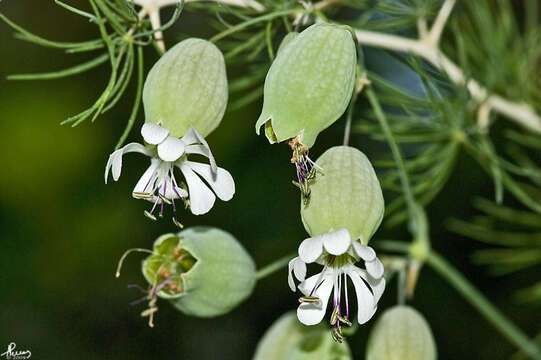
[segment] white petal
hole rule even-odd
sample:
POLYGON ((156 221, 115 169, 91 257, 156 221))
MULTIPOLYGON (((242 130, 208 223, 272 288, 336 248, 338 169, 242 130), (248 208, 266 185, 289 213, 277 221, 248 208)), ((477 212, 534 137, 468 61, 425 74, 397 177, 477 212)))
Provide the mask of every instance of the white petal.
POLYGON ((374 296, 374 304, 377 305, 385 289, 386 285, 386 281, 384 277, 376 279, 369 275, 366 270, 361 269, 353 265, 350 265, 350 270, 355 272, 363 279, 367 282, 371 289, 374 296))
POLYGON ((139 180, 135 186, 132 192, 147 192, 151 193, 153 189, 153 183, 149 183, 157 169, 160 164, 160 161, 156 159, 152 159, 151 164, 144 173, 139 180))
POLYGON ((211 209, 214 204, 216 197, 212 191, 207 186, 192 170, 190 166, 189 166, 182 162, 180 168, 186 180, 188 186, 190 199, 190 208, 193 214, 198 215, 205 214, 211 209))
POLYGON ((305 239, 300 245, 298 250, 299 256, 305 263, 312 263, 316 261, 323 252, 323 245, 321 237, 317 236, 316 237, 310 238, 305 239))
POLYGON ((121 173, 122 161, 123 150, 121 149, 120 149, 115 151, 109 156, 106 166, 105 173, 105 184, 107 184, 108 176, 109 173, 112 167, 112 171, 113 181, 117 181, 121 173))
MULTIPOLYGON (((297 310, 297 316, 300 322, 306 325, 315 325, 321 322, 325 315, 328 302, 333 286, 333 282, 331 277, 326 274, 323 278, 323 282, 312 295, 319 297, 319 301, 315 303, 302 303, 297 310)), ((305 283, 315 284, 311 286, 313 287, 318 280, 321 274, 317 274, 308 279, 303 283, 299 285, 299 288, 305 283)))
POLYGON ((145 141, 150 144, 155 145, 159 144, 165 140, 169 134, 169 129, 160 126, 153 123, 146 122, 142 127, 141 133, 145 141))
POLYGON ((358 314, 358 321, 361 325, 367 322, 372 317, 375 312, 376 308, 374 300, 374 295, 370 291, 364 282, 358 274, 358 273, 349 269, 345 269, 346 273, 350 278, 354 285, 357 298, 358 314))
POLYGON ((369 274, 373 277, 377 279, 381 278, 383 275, 384 271, 384 267, 382 262, 376 257, 374 260, 365 262, 365 266, 369 274))
POLYGON ((374 250, 371 247, 362 245, 359 241, 353 241, 353 247, 355 251, 355 252, 359 257, 365 261, 372 261, 376 258, 376 254, 374 250))
POLYGON ((214 174, 217 170, 216 163, 209 146, 206 140, 197 131, 192 125, 188 130, 181 140, 187 145, 186 153, 196 153, 208 157, 214 174))
POLYGON ((306 272, 306 265, 303 261, 298 258, 300 257, 295 257, 289 262, 288 267, 288 283, 292 291, 295 292, 296 288, 295 283, 293 279, 292 273, 295 272, 295 276, 298 280, 303 281, 305 280, 306 272))
POLYGON ((188 154, 197 154, 202 155, 208 158, 209 158, 210 164, 213 171, 214 172, 216 172, 217 168, 217 166, 214 158, 210 150, 211 149, 206 146, 197 144, 193 144, 191 145, 187 145, 185 148, 185 152, 188 154))
POLYGON ((222 168, 217 168, 217 172, 213 174, 209 165, 190 161, 185 161, 185 165, 189 166, 194 171, 202 177, 210 186, 214 191, 219 198, 224 201, 229 201, 233 196, 235 192, 235 184, 233 178, 229 172, 222 168))
POLYGON ((347 229, 339 229, 339 230, 324 234, 318 236, 321 237, 323 245, 326 251, 333 255, 341 255, 347 252, 351 244, 351 240, 349 232, 347 229))
POLYGON ((297 257, 297 261, 294 264, 294 268, 293 268, 295 276, 299 281, 304 281, 306 276, 307 269, 306 264, 301 259, 297 257))
POLYGON ((161 159, 165 161, 172 162, 178 160, 184 153, 185 147, 183 142, 179 139, 172 136, 168 136, 164 141, 160 143, 157 147, 158 154, 161 159))
POLYGON ((131 143, 124 146, 124 147, 113 152, 110 156, 107 163, 105 173, 105 182, 107 184, 108 174, 112 166, 112 173, 114 181, 117 181, 120 176, 121 172, 122 162, 122 158, 123 154, 133 152, 138 152, 144 154, 148 156, 152 156, 152 152, 142 145, 138 143, 131 143))

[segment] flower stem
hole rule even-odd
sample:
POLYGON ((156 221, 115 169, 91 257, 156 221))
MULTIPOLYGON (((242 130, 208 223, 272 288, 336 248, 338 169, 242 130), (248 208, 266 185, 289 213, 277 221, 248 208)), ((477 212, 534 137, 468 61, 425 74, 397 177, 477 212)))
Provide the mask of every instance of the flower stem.
POLYGON ((266 277, 287 266, 289 262, 292 258, 296 256, 296 254, 289 254, 285 256, 280 258, 258 270, 256 277, 257 280, 260 280, 266 277))
POLYGON ((403 160, 401 151, 396 142, 393 135, 386 118, 382 110, 378 100, 372 88, 368 87, 366 93, 369 101, 384 133, 395 160, 403 191, 411 214, 413 214, 412 209, 415 205, 415 200, 411 188, 403 160))
MULTIPOLYGON (((541 360, 541 349, 520 329, 507 318, 463 275, 444 258, 436 252, 431 250, 426 260, 429 265, 456 290, 497 329, 500 333, 525 354, 531 358, 537 360, 541 360)), ((390 251, 406 253, 410 252, 411 245, 405 242, 386 240, 378 242, 378 247, 390 251)))

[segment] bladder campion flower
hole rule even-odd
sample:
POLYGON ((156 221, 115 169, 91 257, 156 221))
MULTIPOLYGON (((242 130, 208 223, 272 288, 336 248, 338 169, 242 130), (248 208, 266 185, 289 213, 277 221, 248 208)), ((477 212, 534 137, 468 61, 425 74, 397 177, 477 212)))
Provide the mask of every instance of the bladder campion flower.
POLYGON ((333 338, 339 342, 343 340, 341 325, 351 325, 347 283, 348 277, 354 285, 357 300, 359 325, 367 322, 373 315, 385 287, 384 270, 382 262, 377 258, 374 250, 368 246, 369 240, 380 224, 384 207, 383 198, 380 185, 372 166, 364 154, 357 149, 345 146, 338 146, 327 150, 314 164, 325 169, 324 173, 313 180, 310 203, 301 203, 301 213, 304 225, 311 237, 301 242, 298 252, 299 256, 290 261, 288 281, 290 288, 295 292, 295 284, 292 274, 302 283, 297 287, 305 295, 300 298, 301 303, 297 312, 299 320, 306 325, 318 324, 324 317, 329 299, 333 291, 333 302, 330 322, 333 327, 333 338), (323 270, 318 274, 306 279, 306 264, 317 263, 323 266, 323 270), (354 264, 362 259, 366 269, 362 269, 354 264))
POLYGON ((162 284, 161 289, 156 292, 156 296, 168 300, 178 309, 188 315, 203 317, 213 317, 227 313, 251 294, 256 281, 255 265, 251 257, 238 241, 230 234, 220 229, 208 227, 194 227, 182 231, 177 234, 171 234, 163 235, 155 241, 153 253, 142 263, 142 272, 148 283, 154 288, 162 284))
POLYGON ((212 43, 204 39, 189 38, 177 44, 165 53, 154 65, 146 78, 143 93, 143 99, 146 121, 168 128, 171 136, 182 137, 192 125, 203 137, 207 137, 220 123, 225 111, 228 99, 228 88, 225 64, 221 51, 212 43))
POLYGON ((206 214, 212 207, 217 197, 224 201, 228 201, 233 197, 235 190, 234 180, 228 171, 216 166, 215 160, 205 139, 192 127, 188 131, 181 139, 171 136, 168 129, 152 123, 145 123, 140 132, 148 146, 137 143, 131 143, 114 152, 110 156, 105 169, 105 183, 111 171, 113 179, 117 181, 121 174, 123 154, 134 152, 139 152, 151 158, 151 164, 138 181, 133 191, 133 198, 148 200, 154 204, 150 211, 145 211, 145 215, 151 219, 156 220, 155 210, 158 212, 158 216, 163 217, 165 205, 172 205, 174 214, 173 221, 178 227, 183 227, 178 220, 175 200, 182 200, 194 215, 206 214), (210 165, 188 160, 188 154, 198 154, 209 158, 210 165), (187 186, 175 178, 175 168, 180 169, 186 181, 187 186), (208 186, 203 182, 201 178, 205 180, 208 186))
POLYGON ((326 23, 319 23, 311 26, 299 34, 291 33, 285 38, 265 80, 263 109, 255 125, 257 134, 264 124, 266 136, 271 144, 288 140, 293 153, 291 160, 296 166, 298 180, 296 184, 301 190, 304 200, 308 201, 310 194, 309 181, 317 175, 308 156, 308 151, 313 145, 319 133, 338 119, 344 112, 351 98, 356 75, 356 49, 351 33, 345 27, 326 23))

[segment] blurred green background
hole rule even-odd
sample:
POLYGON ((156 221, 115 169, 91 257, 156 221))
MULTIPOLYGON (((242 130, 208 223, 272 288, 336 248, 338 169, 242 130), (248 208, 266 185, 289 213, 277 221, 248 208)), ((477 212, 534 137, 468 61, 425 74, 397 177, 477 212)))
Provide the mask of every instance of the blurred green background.
MULTIPOLYGON (((169 221, 151 222, 142 215, 148 204, 131 198, 131 189, 148 164, 144 156, 130 155, 125 158, 125 168, 118 183, 103 184, 103 174, 106 161, 123 129, 131 107, 131 96, 93 124, 87 122, 76 128, 58 125, 60 121, 90 105, 108 81, 106 66, 68 79, 42 82, 13 82, 5 80, 7 74, 52 71, 78 63, 88 55, 67 55, 57 50, 43 48, 14 39, 10 28, 0 22, 0 157, 2 168, 0 179, 0 222, 2 230, 0 258, 0 352, 13 340, 22 349, 30 349, 35 359, 250 359, 258 340, 267 328, 280 314, 297 307, 297 296, 289 291, 284 270, 258 283, 253 296, 231 313, 215 319, 197 319, 184 316, 162 301, 152 330, 139 315, 142 308, 127 305, 140 294, 126 285, 133 283, 144 284, 139 269, 140 255, 129 256, 120 279, 114 279, 114 270, 121 254, 130 247, 149 248, 157 236, 175 229, 169 221)), ((289 161, 289 148, 284 145, 270 146, 264 137, 255 135, 253 126, 262 104, 258 102, 226 116, 221 125, 208 139, 219 165, 229 170, 235 178, 237 191, 233 200, 226 203, 218 201, 209 215, 196 217, 186 213, 182 219, 185 225, 212 225, 233 233, 253 256, 259 267, 295 250, 306 235, 300 220, 298 190, 290 184, 295 172, 289 161)), ((480 245, 444 231, 443 220, 451 215, 466 219, 473 214, 469 194, 491 196, 491 181, 464 155, 447 187, 428 209, 434 247, 456 265, 500 308, 531 335, 539 329, 539 308, 516 305, 511 299, 512 290, 537 278, 537 273, 522 273, 497 279, 489 277, 483 269, 469 264, 469 254, 480 245)), ((412 304, 423 313, 432 326, 441 359, 507 359, 516 350, 452 289, 429 269, 424 269, 412 304)), ((50 39, 72 41, 96 38, 95 26, 47 1, 5 0, 0 3, 0 11, 29 30, 50 39)), ((177 34, 196 34, 202 31, 200 18, 192 13, 188 4, 179 23, 165 34, 170 44, 177 34)), ((330 146, 341 144, 344 123, 343 119, 322 134, 312 152, 314 159, 330 146)), ((350 143, 377 159, 387 148, 355 135, 350 143)), ((364 358, 364 347, 372 321, 360 329, 350 342, 356 359, 364 358)), ((392 237, 408 240, 408 231, 403 227, 391 231, 381 228, 374 239, 392 237)), ((380 304, 380 310, 396 303, 395 283, 391 283, 380 304)), ((144 119, 141 111, 129 140, 141 141, 138 131, 144 119)), ((145 59, 147 68, 157 59, 154 51, 147 51, 145 59)), ((86 2, 79 0, 69 3, 86 9, 86 2)))

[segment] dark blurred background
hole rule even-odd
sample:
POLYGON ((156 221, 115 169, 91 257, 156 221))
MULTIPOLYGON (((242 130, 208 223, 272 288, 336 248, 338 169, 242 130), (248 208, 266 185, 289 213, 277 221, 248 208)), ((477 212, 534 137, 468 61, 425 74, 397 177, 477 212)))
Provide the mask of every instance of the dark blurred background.
MULTIPOLYGON (((93 124, 87 122, 76 128, 58 125, 60 121, 90 105, 105 86, 108 68, 104 66, 84 74, 62 80, 22 82, 6 81, 6 75, 14 73, 45 72, 68 67, 86 59, 88 55, 67 55, 58 50, 47 49, 14 39, 10 28, 0 22, 0 158, 1 170, 0 225, 2 229, 0 259, 0 352, 4 352, 9 342, 16 341, 18 348, 31 350, 35 359, 250 359, 258 340, 270 324, 281 314, 297 307, 297 297, 288 290, 285 270, 259 282, 253 296, 231 313, 215 319, 195 319, 177 312, 165 302, 160 302, 155 328, 151 329, 139 315, 142 308, 127 305, 140 294, 126 286, 131 283, 145 284, 140 272, 140 255, 129 256, 120 279, 114 279, 114 270, 121 254, 129 247, 150 248, 156 236, 174 230, 170 221, 151 222, 142 215, 148 204, 131 198, 131 190, 147 164, 146 158, 134 154, 126 157, 122 176, 118 183, 104 184, 103 175, 106 161, 123 129, 131 108, 131 96, 93 124)), ((233 200, 226 203, 218 201, 209 215, 197 217, 185 214, 182 220, 187 225, 212 225, 233 233, 251 253, 259 267, 295 250, 306 235, 300 220, 298 190, 290 184, 294 174, 287 145, 269 145, 264 137, 255 135, 253 126, 262 104, 257 102, 239 111, 227 113, 221 125, 208 139, 219 165, 229 170, 235 178, 237 191, 233 200)), ((490 278, 483 269, 469 264, 469 255, 479 245, 445 231, 443 220, 451 216, 466 218, 473 214, 469 194, 491 196, 492 182, 464 155, 447 187, 428 209, 434 247, 456 265, 505 313, 531 335, 538 330, 538 308, 517 305, 511 299, 512 291, 522 284, 528 284, 536 274, 490 278)), ((506 359, 516 350, 443 280, 426 267, 422 272, 413 305, 425 315, 433 329, 441 359, 506 359)), ((0 2, 0 11, 29 30, 46 38, 67 41, 93 39, 97 34, 95 26, 55 5, 52 1, 6 0, 0 2)), ((170 45, 178 34, 199 34, 202 26, 199 16, 191 13, 189 4, 177 25, 165 34, 170 45)), ((343 119, 322 134, 312 152, 314 159, 330 146, 341 143, 344 123, 343 119)), ((355 135, 350 142, 373 158, 379 158, 386 148, 355 135)), ((350 342, 356 359, 362 359, 371 322, 359 330, 350 342)), ((374 238, 410 239, 406 227, 391 230, 381 229, 374 238)), ((396 302, 395 283, 391 283, 380 305, 381 311, 396 302)), ((139 129, 144 119, 141 111, 129 140, 140 142, 139 129)), ((155 52, 148 50, 145 58, 147 69, 156 59, 155 52)), ((86 1, 78 0, 69 3, 87 9, 86 1)))

